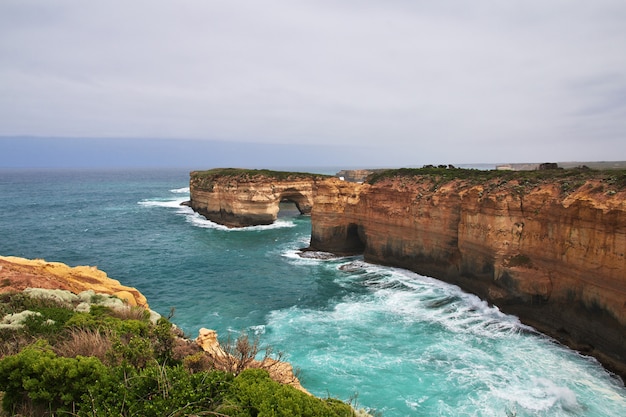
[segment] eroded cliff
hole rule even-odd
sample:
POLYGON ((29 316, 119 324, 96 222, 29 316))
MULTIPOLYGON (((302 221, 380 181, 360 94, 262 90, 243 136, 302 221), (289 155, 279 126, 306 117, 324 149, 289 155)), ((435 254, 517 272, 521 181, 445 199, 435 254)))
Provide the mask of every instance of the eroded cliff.
POLYGON ((67 290, 75 294, 92 289, 96 293, 113 295, 125 301, 131 306, 140 306, 148 308, 148 304, 145 296, 135 288, 122 285, 119 281, 108 277, 106 273, 93 266, 81 266, 71 267, 65 264, 57 262, 50 262, 40 259, 30 259, 8 256, 0 256, 0 279, 1 283, 0 292, 22 291, 28 288, 38 288, 67 290))
POLYGON ((220 169, 206 171, 195 171, 190 174, 190 193, 191 199, 189 203, 192 209, 214 222, 231 227, 272 224, 276 220, 279 210, 280 201, 292 201, 301 213, 306 214, 310 213, 313 202, 313 183, 326 177, 322 175, 262 170, 220 169))
POLYGON ((366 261, 402 267, 458 285, 499 306, 504 311, 518 315, 523 321, 575 348, 594 355, 610 368, 626 376, 626 174, 618 172, 583 172, 503 173, 457 170, 401 170, 380 175, 364 185, 332 179, 316 183, 313 202, 311 248, 338 253, 363 253, 366 261))
POLYGON ((230 226, 269 224, 276 219, 279 203, 284 200, 294 201, 302 213, 312 212, 312 227, 310 249, 343 254, 363 253, 366 261, 405 268, 458 285, 522 319, 526 323, 574 348, 595 356, 611 369, 626 378, 626 173, 619 171, 564 171, 506 172, 448 169, 379 171, 362 184, 317 175, 266 171, 220 170, 193 172, 190 179, 191 207, 211 220, 230 226))

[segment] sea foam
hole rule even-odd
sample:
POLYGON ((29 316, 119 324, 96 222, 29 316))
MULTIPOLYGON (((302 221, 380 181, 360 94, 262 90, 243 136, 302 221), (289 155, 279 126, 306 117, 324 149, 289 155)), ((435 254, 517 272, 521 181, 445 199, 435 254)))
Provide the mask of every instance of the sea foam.
MULTIPOLYGON (((306 259, 306 263, 317 263, 321 268, 337 271, 333 279, 342 286, 351 285, 351 292, 322 309, 295 306, 270 312, 264 337, 272 344, 282 346, 281 341, 293 340, 285 350, 298 359, 297 365, 303 369, 303 380, 325 378, 329 372, 333 375, 332 391, 349 394, 351 389, 358 390, 361 402, 380 395, 380 383, 394 387, 386 390, 385 409, 377 410, 389 415, 412 415, 416 412, 443 415, 505 416, 509 413, 518 416, 554 416, 611 415, 595 404, 582 404, 576 391, 590 369, 576 359, 576 354, 562 347, 519 322, 518 318, 505 314, 473 295, 464 292, 458 287, 404 270, 368 264, 359 259, 343 260, 306 259)), ((594 398, 593 392, 606 396, 607 386, 585 386, 586 398, 594 398)), ((301 264, 293 252, 289 257, 294 263, 301 264)))

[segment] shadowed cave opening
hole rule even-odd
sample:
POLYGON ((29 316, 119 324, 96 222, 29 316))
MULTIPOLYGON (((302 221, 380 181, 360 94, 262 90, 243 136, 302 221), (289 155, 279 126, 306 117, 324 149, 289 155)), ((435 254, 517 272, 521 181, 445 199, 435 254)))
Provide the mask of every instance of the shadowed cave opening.
POLYGON ((277 216, 279 218, 290 218, 297 217, 303 214, 299 209, 297 205, 293 200, 285 199, 279 202, 279 210, 277 216))
POLYGON ((278 217, 296 217, 301 214, 310 214, 312 203, 309 197, 294 189, 287 189, 281 195, 279 204, 278 217))
POLYGON ((354 223, 348 223, 346 230, 345 247, 348 252, 357 253, 363 253, 365 249, 366 245, 364 239, 364 234, 362 233, 362 229, 358 224, 354 223))

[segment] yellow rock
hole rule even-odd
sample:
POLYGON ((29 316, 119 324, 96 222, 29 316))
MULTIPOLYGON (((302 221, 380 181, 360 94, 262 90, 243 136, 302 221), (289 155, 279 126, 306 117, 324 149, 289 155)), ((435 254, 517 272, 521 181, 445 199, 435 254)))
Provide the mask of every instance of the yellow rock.
POLYGON ((28 259, 10 256, 6 257, 0 255, 0 279, 3 283, 0 292, 21 291, 29 287, 55 289, 64 289, 76 294, 90 289, 97 293, 110 294, 127 301, 129 305, 149 308, 146 297, 134 288, 122 285, 119 281, 108 277, 106 273, 93 266, 83 266, 71 267, 65 264, 57 262, 48 262, 42 259, 28 259))

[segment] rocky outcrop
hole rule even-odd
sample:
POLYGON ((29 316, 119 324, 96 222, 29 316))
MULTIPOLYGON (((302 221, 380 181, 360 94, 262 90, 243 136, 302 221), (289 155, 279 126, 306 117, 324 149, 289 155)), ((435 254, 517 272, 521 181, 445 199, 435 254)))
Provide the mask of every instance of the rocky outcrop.
POLYGON ((213 368, 233 373, 237 373, 249 368, 258 368, 267 370, 270 376, 273 380, 283 384, 289 385, 307 394, 311 395, 307 390, 303 388, 299 380, 296 376, 290 363, 272 358, 266 355, 262 360, 255 359, 258 346, 244 342, 243 345, 241 340, 234 342, 234 347, 230 346, 234 352, 228 351, 228 345, 226 351, 218 340, 217 332, 211 329, 201 328, 197 337, 196 342, 209 357, 213 368))
POLYGON ((112 295, 127 302, 131 306, 140 306, 148 308, 146 297, 134 288, 125 286, 115 279, 108 277, 106 273, 92 266, 83 266, 71 267, 65 264, 56 262, 50 262, 40 259, 33 260, 16 257, 8 257, 0 256, 0 292, 23 291, 28 288, 38 288, 58 290, 66 290, 74 294, 78 294, 90 290, 96 293, 112 295))
POLYGON ((313 184, 326 176, 311 174, 282 172, 262 170, 217 169, 208 171, 195 171, 190 174, 190 195, 191 199, 188 205, 195 211, 212 221, 230 227, 240 227, 271 224, 276 220, 282 200, 293 202, 302 214, 310 213, 313 202, 313 184))
POLYGON ((538 173, 486 172, 480 173, 444 170, 438 174, 403 171, 381 176, 370 183, 358 184, 332 179, 316 183, 312 222, 311 249, 345 254, 362 252, 367 261, 401 267, 456 284, 499 306, 504 311, 518 315, 523 321, 575 348, 595 356, 612 369, 626 376, 626 175, 620 174, 542 172, 538 173))

